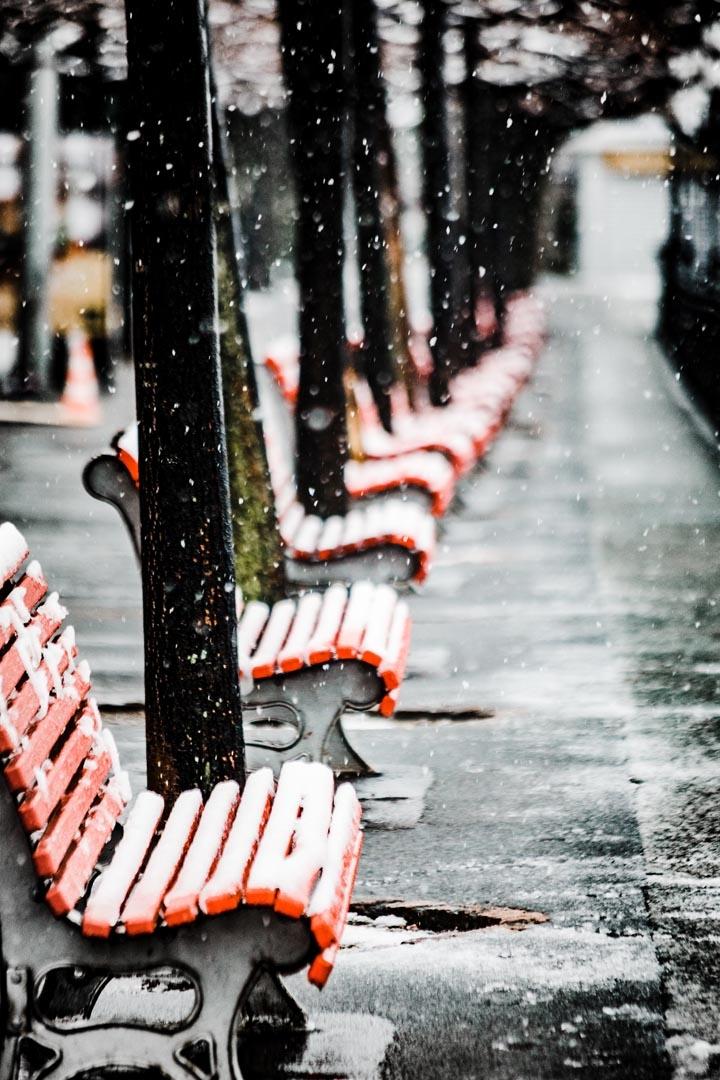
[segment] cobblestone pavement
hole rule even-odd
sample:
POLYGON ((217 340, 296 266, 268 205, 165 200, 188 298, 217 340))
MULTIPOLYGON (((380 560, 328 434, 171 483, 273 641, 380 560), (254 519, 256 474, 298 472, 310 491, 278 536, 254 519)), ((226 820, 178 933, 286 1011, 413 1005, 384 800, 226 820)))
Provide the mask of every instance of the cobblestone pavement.
MULTIPOLYGON (((464 484, 460 501, 446 521, 438 563, 425 590, 411 599, 416 629, 399 722, 353 719, 355 740, 367 757, 390 772, 399 764, 433 773, 416 826, 369 829, 357 891, 358 911, 330 987, 322 996, 291 980, 317 1025, 304 1046, 287 1051, 279 1076, 414 1078, 643 1077, 720 1076, 717 940, 720 905, 719 686, 720 479, 717 464, 671 396, 663 358, 643 331, 646 313, 565 296, 552 305, 552 335, 537 371, 486 465, 464 484)), ((0 515, 18 522, 67 600, 102 701, 117 706, 142 700, 138 580, 129 544, 110 510, 92 503, 79 488, 80 463, 105 435, 0 429, 0 515)), ((110 715, 123 749, 141 761, 141 714, 126 708, 110 715)), ((112 406, 109 431, 130 408, 124 385, 112 406)))

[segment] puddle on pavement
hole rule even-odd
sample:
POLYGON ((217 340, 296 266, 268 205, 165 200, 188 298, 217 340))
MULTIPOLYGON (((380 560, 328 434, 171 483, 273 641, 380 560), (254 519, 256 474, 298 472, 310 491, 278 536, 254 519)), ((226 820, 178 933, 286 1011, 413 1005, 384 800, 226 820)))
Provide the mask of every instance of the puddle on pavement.
POLYGON ((426 931, 430 933, 464 933, 472 930, 501 927, 519 932, 530 926, 548 922, 549 918, 546 913, 498 906, 460 905, 435 904, 423 901, 390 900, 354 901, 351 910, 351 922, 355 925, 372 925, 383 928, 393 928, 426 931))

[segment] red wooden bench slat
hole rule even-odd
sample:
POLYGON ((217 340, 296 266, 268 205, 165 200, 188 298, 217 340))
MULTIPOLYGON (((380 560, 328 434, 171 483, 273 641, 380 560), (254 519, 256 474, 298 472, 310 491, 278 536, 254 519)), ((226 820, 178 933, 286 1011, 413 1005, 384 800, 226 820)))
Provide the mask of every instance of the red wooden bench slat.
MULTIPOLYGON (((376 593, 376 588, 372 583, 365 581, 354 583, 351 589, 348 603, 336 641, 336 654, 339 659, 351 659, 357 656, 364 633, 369 620, 376 593)), ((395 593, 391 592, 394 599, 395 593)))
POLYGON ((5 753, 15 748, 47 698, 56 680, 63 675, 76 652, 73 628, 67 628, 57 641, 49 643, 43 651, 43 659, 32 680, 26 680, 9 706, 5 722, 0 725, 0 753, 5 753), (40 696, 39 689, 44 685, 44 693, 40 696))
POLYGON ((238 665, 242 674, 251 675, 251 664, 250 657, 270 614, 270 607, 262 601, 251 601, 245 605, 242 616, 239 622, 237 635, 238 665))
POLYGON ((95 881, 83 915, 82 930, 85 935, 107 938, 118 921, 123 904, 141 869, 153 840, 164 808, 164 799, 158 794, 147 790, 141 792, 136 798, 123 829, 123 834, 113 854, 111 862, 95 881))
POLYGON ((293 538, 292 545, 299 553, 315 557, 317 553, 317 544, 324 525, 323 519, 315 515, 310 515, 306 514, 299 526, 295 535, 293 538))
POLYGON ((279 653, 286 640, 296 612, 296 605, 293 599, 285 599, 274 604, 260 640, 254 653, 251 658, 251 673, 253 677, 258 679, 271 676, 275 672, 279 653))
POLYGON ((341 625, 348 598, 348 592, 347 587, 339 583, 335 583, 325 592, 317 624, 307 648, 307 661, 312 665, 322 664, 327 662, 335 656, 335 644, 338 632, 341 625))
POLYGON ((358 650, 360 658, 367 663, 379 667, 383 661, 387 653, 390 632, 394 615, 398 602, 397 594, 392 587, 385 585, 376 587, 369 619, 358 650))
POLYGON ((129 934, 133 935, 152 932, 156 927, 164 898, 190 845, 202 812, 203 803, 200 791, 195 789, 181 793, 176 800, 159 839, 155 845, 141 877, 132 890, 122 911, 121 922, 129 934))
POLYGON ((345 919, 343 908, 348 886, 348 876, 354 881, 363 836, 360 831, 361 807, 355 791, 350 784, 342 784, 336 791, 333 811, 322 875, 315 889, 308 910, 312 930, 320 948, 324 949, 339 942, 345 919))
POLYGON ((168 925, 177 925, 191 921, 197 916, 199 909, 198 902, 200 894, 215 866, 233 822, 239 799, 239 787, 235 781, 225 781, 215 786, 204 808, 196 831, 174 884, 164 898, 163 915, 168 925))
POLYGON ((117 787, 110 787, 103 792, 99 802, 92 809, 86 818, 79 838, 68 854, 46 894, 46 901, 57 916, 62 916, 72 910, 84 894, 102 851, 110 836, 123 809, 123 803, 117 787))
POLYGON ((323 766, 316 763, 289 762, 283 766, 270 816, 249 873, 245 900, 250 904, 274 906, 276 911, 297 918, 304 914, 314 885, 322 867, 332 813, 333 791, 332 775, 323 766))
POLYGON ((6 698, 17 686, 24 674, 34 672, 40 664, 35 662, 35 655, 49 640, 59 627, 65 615, 64 609, 60 609, 57 603, 57 594, 52 594, 48 601, 39 607, 29 623, 23 627, 22 633, 7 650, 0 661, 0 686, 6 698))
POLYGON ((398 688, 403 678, 409 649, 412 625, 408 605, 401 599, 397 604, 394 611, 385 652, 378 669, 379 673, 389 691, 398 688))
POLYGON ((102 786, 108 778, 112 764, 110 755, 105 751, 98 753, 91 751, 87 758, 77 781, 61 801, 33 853, 33 861, 39 877, 51 877, 56 874, 81 824, 102 786))
POLYGON ((53 747, 78 709, 79 705, 85 698, 90 689, 89 679, 79 671, 66 675, 63 685, 63 697, 54 700, 44 717, 34 727, 28 736, 23 739, 19 750, 5 768, 5 778, 11 790, 18 791, 31 786, 36 770, 40 769, 48 757, 53 747))
POLYGON ((341 541, 345 525, 345 519, 338 515, 334 515, 324 520, 324 525, 317 541, 317 557, 321 560, 328 560, 333 554, 341 545, 341 541))
POLYGON ((31 833, 45 826, 50 815, 66 792, 70 782, 90 750, 94 739, 93 728, 96 722, 96 714, 91 706, 87 705, 68 727, 69 733, 57 756, 51 763, 49 770, 43 772, 42 784, 38 783, 26 796, 19 808, 20 817, 27 832, 31 833))
POLYGON ((251 774, 247 779, 238 810, 221 855, 207 883, 200 894, 199 906, 206 914, 216 914, 236 908, 243 897, 249 868, 253 861, 271 811, 275 789, 274 777, 271 768, 262 768, 251 774))
POLYGON ((32 612, 36 605, 40 602, 47 591, 47 585, 38 563, 33 563, 33 573, 30 572, 30 567, 0 606, 0 650, 10 642, 15 633, 14 624, 19 618, 25 624, 30 618, 22 616, 32 612))
POLYGON ((304 665, 310 641, 317 624, 324 597, 319 592, 311 592, 303 595, 299 600, 296 615, 286 642, 278 656, 278 668, 285 673, 301 669, 304 665))

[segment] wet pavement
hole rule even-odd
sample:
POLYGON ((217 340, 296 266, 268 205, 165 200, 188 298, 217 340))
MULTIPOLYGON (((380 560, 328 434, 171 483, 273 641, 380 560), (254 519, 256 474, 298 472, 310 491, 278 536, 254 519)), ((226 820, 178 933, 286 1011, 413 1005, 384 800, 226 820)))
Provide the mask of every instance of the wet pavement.
MULTIPOLYGON (((718 940, 720 936, 720 721, 719 690, 720 476, 718 465, 674 400, 663 358, 645 333, 648 311, 559 294, 552 306, 551 336, 532 383, 484 468, 465 481, 459 503, 446 520, 438 562, 423 593, 411 597, 415 626, 410 668, 397 722, 352 717, 353 738, 363 754, 390 774, 399 765, 432 774, 419 821, 411 828, 368 828, 356 896, 359 905, 336 971, 322 996, 296 978, 288 980, 316 1023, 304 1044, 286 1052, 279 1076, 456 1078, 720 1076, 718 940)), ((112 511, 85 498, 79 485, 80 464, 105 434, 0 428, 0 516, 16 520, 66 598, 102 702, 118 707, 142 700, 139 589, 130 546, 112 511)), ((123 747, 139 763, 142 746, 141 714, 122 709, 108 714, 123 747)), ((111 406, 108 431, 124 421, 131 395, 124 384, 111 406)))

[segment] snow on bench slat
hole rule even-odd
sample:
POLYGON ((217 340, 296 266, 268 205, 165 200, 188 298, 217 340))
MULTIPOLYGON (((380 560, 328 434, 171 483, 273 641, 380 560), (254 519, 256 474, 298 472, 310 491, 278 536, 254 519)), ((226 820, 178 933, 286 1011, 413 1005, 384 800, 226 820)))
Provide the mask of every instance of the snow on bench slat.
MULTIPOLYGON (((357 657, 362 639, 374 609, 374 604, 378 590, 373 584, 367 581, 362 581, 354 584, 351 589, 349 600, 337 638, 336 645, 336 656, 341 659, 351 659, 357 657)), ((396 593, 387 586, 387 592, 381 595, 390 597, 392 601, 396 601, 396 593)))
POLYGON ((57 641, 47 645, 43 651, 43 659, 32 680, 26 680, 9 706, 3 723, 0 702, 0 752, 6 752, 15 748, 37 714, 49 699, 50 692, 59 681, 72 661, 76 653, 73 628, 67 628, 57 641))
POLYGON ((9 522, 3 522, 0 526, 0 587, 4 586, 15 574, 28 556, 29 550, 25 539, 13 524, 9 522))
POLYGON ((181 792, 176 800, 160 837, 156 843, 140 879, 135 885, 127 900, 120 919, 129 934, 151 933, 156 927, 164 897, 174 878, 194 835, 203 808, 202 795, 198 789, 181 792))
POLYGON ((254 678, 263 678, 271 676, 276 670, 278 655, 287 637, 295 616, 296 608, 295 600, 289 599, 284 599, 273 605, 261 639, 254 654, 251 658, 251 673, 254 678))
POLYGON ((66 672, 60 698, 53 701, 47 713, 22 742, 19 750, 5 768, 5 779, 13 792, 30 787, 36 770, 40 769, 67 725, 78 710, 78 706, 90 690, 89 678, 79 670, 71 674, 66 672))
POLYGON ((335 583, 325 592, 322 606, 317 624, 307 648, 307 658, 309 663, 313 665, 326 663, 335 656, 335 644, 348 598, 348 589, 340 583, 335 583))
POLYGON ((337 551, 340 546, 346 519, 338 515, 333 515, 325 520, 324 525, 317 542, 317 557, 322 560, 329 558, 337 551))
POLYGON ((262 768, 251 774, 247 779, 236 816, 219 860, 210 878, 200 894, 199 905, 201 910, 207 914, 217 914, 237 907, 243 896, 248 870, 254 858, 271 810, 275 788, 272 768, 262 768))
POLYGON ((311 928, 320 948, 324 949, 339 942, 344 924, 343 902, 347 891, 347 879, 349 875, 354 879, 357 860, 359 856, 358 839, 360 834, 361 806, 352 785, 346 783, 339 786, 335 794, 332 819, 329 832, 321 877, 313 893, 307 913, 311 920, 311 928))
POLYGON ((79 828, 96 796, 110 774, 111 760, 109 753, 92 751, 86 759, 75 785, 63 798, 32 855, 37 874, 42 877, 51 877, 56 874, 79 828))
POLYGON ((315 557, 317 550, 317 543, 324 524, 323 519, 316 515, 306 515, 292 541, 292 545, 299 553, 315 557))
POLYGON ((0 606, 0 649, 9 643, 18 626, 28 623, 33 610, 47 592, 47 584, 38 563, 32 563, 32 570, 28 568, 16 586, 0 606))
POLYGON ((91 891, 83 917, 82 930, 86 936, 107 937, 119 919, 123 904, 140 871, 153 839, 164 808, 164 799, 157 793, 145 790, 138 795, 123 829, 123 834, 116 848, 109 866, 100 874, 91 891))
POLYGON ((26 796, 19 808, 20 817, 27 832, 33 832, 45 826, 50 815, 66 792, 71 779, 80 766, 93 744, 95 734, 96 714, 92 707, 88 704, 70 726, 70 733, 50 767, 39 771, 37 784, 26 796))
POLYGON ((232 823, 239 800, 239 785, 234 781, 224 781, 215 786, 205 806, 198 826, 174 884, 164 899, 163 914, 168 925, 176 925, 192 921, 198 914, 198 898, 210 875, 221 852, 232 823))
POLYGON ((99 802, 88 814, 79 838, 68 854, 46 895, 46 901, 55 915, 62 916, 72 910, 84 894, 102 851, 110 836, 123 809, 123 801, 116 786, 110 785, 103 793, 99 802))
POLYGON ((365 662, 379 667, 387 654, 391 627, 398 602, 397 593, 390 585, 380 585, 376 587, 372 602, 372 606, 363 637, 358 649, 360 657, 365 662))
POLYGON ((403 677, 409 646, 411 630, 411 620, 408 604, 403 600, 399 600, 395 608, 389 632, 385 653, 381 661, 378 671, 388 689, 392 690, 398 687, 403 677))
POLYGON ((334 784, 331 770, 326 766, 316 763, 290 762, 283 765, 271 813, 248 877, 246 899, 249 904, 274 906, 278 912, 298 918, 306 911, 312 889, 323 865, 332 810, 334 784))
POLYGON ((365 519, 365 515, 362 509, 358 508, 354 508, 345 516, 343 529, 339 543, 339 547, 351 549, 360 545, 364 540, 366 536, 365 519))
POLYGON ((289 547, 294 544, 295 537, 305 518, 305 514, 301 505, 296 501, 292 501, 291 505, 283 512, 280 518, 280 529, 283 540, 289 547))
POLYGON ((262 601, 250 601, 245 607, 238 628, 237 636, 238 666, 242 675, 250 675, 252 663, 250 657, 270 614, 270 606, 262 601))
POLYGON ((304 664, 308 646, 316 626, 323 601, 323 595, 317 591, 303 594, 298 603, 296 615, 286 642, 278 656, 278 666, 282 672, 289 672, 301 669, 304 664))
POLYGON ((347 462, 344 475, 350 496, 357 497, 388 492, 397 487, 409 486, 421 488, 431 495, 433 502, 433 511, 437 516, 445 510, 454 491, 455 475, 453 468, 443 455, 427 450, 389 459, 347 462))
MULTIPOLYGON (((36 613, 27 625, 16 628, 15 642, 6 652, 0 661, 0 687, 6 699, 17 686, 24 673, 33 681, 42 659, 42 648, 61 625, 66 613, 57 602, 57 594, 52 594, 48 601, 37 609, 36 613)), ((44 693, 45 684, 42 680, 36 687, 39 696, 44 693)))

